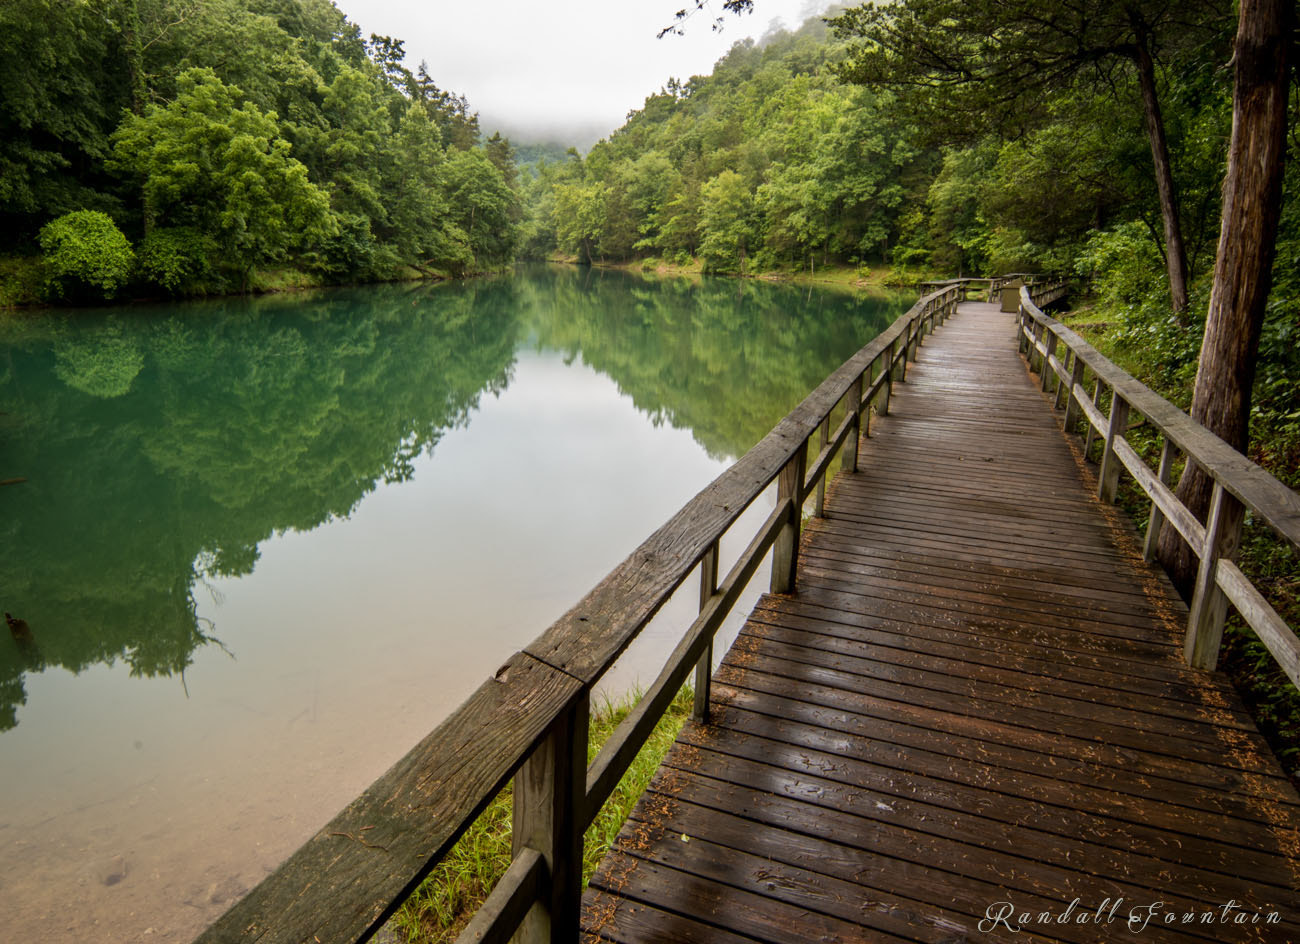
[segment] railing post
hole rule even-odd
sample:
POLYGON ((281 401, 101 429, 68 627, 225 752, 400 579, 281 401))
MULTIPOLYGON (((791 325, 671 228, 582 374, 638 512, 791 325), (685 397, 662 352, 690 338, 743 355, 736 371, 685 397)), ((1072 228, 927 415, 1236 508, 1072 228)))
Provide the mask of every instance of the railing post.
MULTIPOLYGON (((825 494, 828 471, 819 478, 816 486, 814 512, 815 516, 820 518, 825 517, 825 494)), ((818 455, 825 449, 829 442, 830 426, 830 417, 829 412, 819 428, 819 444, 818 455)))
MULTIPOLYGON (((1149 562, 1155 559, 1159 539, 1165 520, 1164 514, 1153 496, 1152 504, 1144 541, 1143 554, 1145 560, 1149 562)), ((1158 468, 1159 481, 1166 486, 1170 485, 1172 480, 1172 464, 1176 448, 1169 438, 1165 436, 1158 468)))
POLYGON ((1051 359, 1054 355, 1057 343, 1057 336, 1044 326, 1042 333, 1045 350, 1042 356, 1040 381, 1042 392, 1048 392, 1050 384, 1050 379, 1054 374, 1050 364, 1051 359))
MULTIPOLYGON (((708 721, 710 700, 713 653, 713 641, 711 637, 695 669, 694 696, 692 716, 695 721, 702 723, 708 721)), ((715 540, 706 551, 700 563, 701 573, 699 606, 702 612, 717 591, 719 563, 719 542, 715 540)))
POLYGON ((1027 336, 1028 326, 1028 317, 1022 303, 1018 308, 1018 328, 1017 332, 1018 352, 1027 357, 1029 356, 1029 340, 1027 336))
POLYGON ((1128 403, 1117 391, 1113 391, 1107 432, 1100 465, 1098 495, 1101 500, 1110 503, 1114 502, 1119 480, 1120 462, 1114 451, 1114 442, 1117 436, 1122 436, 1127 428, 1130 408, 1128 403))
POLYGON ((589 707, 589 695, 584 692, 569 708, 560 713, 545 736, 514 777, 512 851, 516 856, 526 847, 540 851, 547 866, 548 877, 542 895, 521 924, 513 940, 514 944, 576 944, 579 938, 582 887, 582 805, 585 801, 589 707))
POLYGON ((856 473, 858 469, 859 437, 864 433, 869 436, 870 414, 870 404, 863 406, 864 375, 870 383, 871 368, 869 364, 864 373, 860 373, 850 386, 846 407, 853 415, 849 431, 842 448, 841 469, 856 473))
POLYGON ((1076 386, 1081 386, 1084 378, 1084 362, 1076 354, 1073 358, 1069 388, 1066 396, 1064 426, 1067 432, 1073 432, 1080 412, 1078 400, 1074 392, 1076 386))
POLYGON ((790 498, 792 504, 788 522, 783 526, 774 543, 770 588, 772 593, 792 593, 796 586, 798 546, 802 521, 802 503, 800 499, 805 473, 807 443, 805 439, 780 472, 778 478, 778 503, 790 498))
MULTIPOLYGON (((1065 395, 1068 401, 1070 387, 1058 377, 1056 384, 1056 391, 1054 403, 1054 409, 1060 410, 1062 406, 1062 396, 1065 395)), ((1062 367, 1064 371, 1070 371, 1072 363, 1077 360, 1072 349, 1065 345, 1064 348, 1064 359, 1062 367)))
MULTIPOLYGON (((1088 420, 1084 448, 1084 455, 1085 459, 1089 458, 1092 443, 1096 435, 1096 431, 1091 421, 1092 420, 1088 420)), ((1104 388, 1101 377, 1097 376, 1095 379, 1095 387, 1093 397, 1093 405, 1100 411, 1104 388)))
POLYGON ((1184 647, 1184 659, 1194 667, 1211 670, 1217 665, 1228 601, 1217 583, 1217 568, 1220 558, 1231 558, 1239 543, 1244 515, 1244 506, 1216 481, 1213 492, 1203 548, 1199 549, 1200 560, 1184 647))

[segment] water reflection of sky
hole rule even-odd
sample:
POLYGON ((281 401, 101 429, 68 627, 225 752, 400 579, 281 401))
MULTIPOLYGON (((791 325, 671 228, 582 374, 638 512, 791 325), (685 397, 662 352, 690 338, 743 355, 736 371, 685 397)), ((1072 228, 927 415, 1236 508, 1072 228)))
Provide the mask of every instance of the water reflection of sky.
MULTIPOLYGON (((26 390, 37 401, 55 400, 75 422, 48 435, 55 444, 98 439, 91 417, 108 416, 115 435, 154 423, 158 411, 191 424, 181 456, 158 447, 146 467, 165 486, 198 483, 231 503, 229 520, 207 506, 209 491, 194 489, 171 517, 144 501, 119 513, 93 497, 71 511, 42 482, 45 520, 92 519, 174 522, 203 525, 186 539, 218 530, 235 544, 259 533, 251 569, 223 577, 198 567, 179 613, 216 642, 195 647, 183 675, 131 677, 130 621, 109 600, 102 621, 129 642, 109 660, 63 656, 21 676, 27 692, 13 728, 0 733, 0 908, 9 935, 27 941, 189 940, 432 728, 513 652, 525 646, 725 466, 718 442, 751 440, 805 392, 803 374, 821 375, 857 345, 836 352, 820 327, 770 345, 769 369, 739 407, 710 400, 711 387, 736 383, 694 368, 682 352, 705 349, 715 365, 725 358, 733 335, 701 332, 673 340, 653 319, 672 318, 638 300, 604 343, 581 343, 583 319, 616 318, 609 297, 587 298, 585 314, 558 328, 560 354, 535 331, 462 317, 431 351, 485 335, 494 347, 445 396, 449 407, 403 475, 375 478, 384 458, 349 449, 331 423, 356 416, 349 435, 384 442, 363 420, 391 413, 360 402, 353 389, 384 396, 424 383, 420 358, 398 356, 414 339, 400 320, 326 322, 316 317, 300 333, 332 344, 328 370, 317 370, 265 412, 234 399, 256 421, 294 422, 314 409, 326 417, 321 437, 304 436, 302 480, 331 498, 315 512, 296 487, 297 467, 278 477, 254 463, 245 474, 307 517, 338 505, 320 526, 300 531, 269 516, 276 505, 255 488, 245 493, 207 464, 223 450, 167 390, 177 373, 150 380, 151 363, 166 356, 192 376, 184 346, 152 340, 128 363, 153 399, 127 422, 111 420, 115 399, 76 400, 88 394, 26 390), (332 394, 328 378, 363 371, 378 357, 412 372, 408 385, 345 381, 332 394), (789 365, 785 349, 806 357, 812 336, 820 363, 789 365), (310 444, 333 435, 337 443, 322 457, 310 444), (637 353, 643 335, 660 346, 655 355, 637 353), (509 337, 529 338, 509 358, 509 337), (715 419, 706 431, 686 415, 715 419)), ((614 692, 650 681, 695 608, 692 585, 660 616, 607 681, 614 692)), ((772 504, 766 500, 724 545, 724 569, 772 504)), ((141 533, 104 561, 105 574, 132 574, 132 543, 141 533)), ((77 614, 98 604, 70 593, 52 613, 77 614)), ((38 570, 58 572, 58 542, 53 542, 38 570)), ((192 396, 220 399, 206 379, 192 396)), ((68 460, 51 451, 45 465, 62 470, 68 460)), ((507 299, 528 311, 526 288, 507 299)), ((851 327, 837 343, 866 340, 851 327)), ((148 558, 169 575, 168 557, 148 558)), ((37 372, 9 374, 30 385, 37 372)), ((112 376, 91 363, 88 377, 112 376)), ((155 588, 127 600, 159 598, 155 588)), ((34 621, 38 637, 55 629, 34 621)), ((112 586, 113 575, 87 587, 112 586)))

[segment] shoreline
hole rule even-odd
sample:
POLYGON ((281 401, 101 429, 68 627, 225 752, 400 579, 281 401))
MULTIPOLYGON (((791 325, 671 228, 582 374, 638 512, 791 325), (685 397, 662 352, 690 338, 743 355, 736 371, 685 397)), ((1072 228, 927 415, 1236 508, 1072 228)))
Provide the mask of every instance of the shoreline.
MULTIPOLYGON (((146 295, 122 297, 89 304, 72 301, 48 301, 37 296, 33 279, 39 264, 33 260, 14 257, 0 259, 0 313, 33 312, 52 309, 92 310, 116 306, 144 306, 179 301, 285 294, 382 284, 460 282, 503 274, 519 265, 548 264, 583 267, 576 257, 552 255, 544 259, 520 259, 505 268, 454 276, 400 265, 391 277, 359 281, 330 282, 318 280, 305 271, 288 268, 274 269, 256 274, 246 291, 214 292, 182 296, 146 295)), ((740 273, 717 273, 716 277, 864 291, 911 288, 938 277, 933 271, 902 269, 886 266, 870 269, 831 264, 810 273, 805 271, 769 270, 740 273)), ((652 258, 623 261, 599 261, 586 264, 587 268, 615 270, 656 277, 696 278, 705 275, 697 259, 685 265, 652 258)))
MULTIPOLYGON (((805 285, 836 286, 859 290, 911 288, 924 281, 931 281, 945 276, 932 270, 897 268, 884 264, 871 268, 841 264, 829 264, 818 268, 811 274, 804 270, 766 270, 738 273, 711 273, 717 277, 805 285)), ((587 264, 590 268, 619 270, 641 274, 671 277, 698 277, 706 274, 697 259, 685 265, 650 257, 624 261, 593 261, 587 264)), ((552 254, 542 261, 547 263, 582 266, 577 257, 552 254)))

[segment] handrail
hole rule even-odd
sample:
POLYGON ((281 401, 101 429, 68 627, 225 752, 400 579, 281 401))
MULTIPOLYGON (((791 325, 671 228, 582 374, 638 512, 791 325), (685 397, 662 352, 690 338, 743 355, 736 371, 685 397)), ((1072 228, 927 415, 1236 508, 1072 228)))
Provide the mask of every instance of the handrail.
POLYGON ((770 548, 773 555, 771 590, 779 594, 794 588, 803 504, 815 494, 820 515, 825 480, 837 452, 846 468, 856 469, 859 432, 869 435, 871 407, 887 414, 893 383, 905 381, 907 365, 925 338, 955 310, 967 279, 926 295, 827 378, 753 448, 697 495, 551 627, 508 662, 437 728, 199 937, 198 942, 360 942, 371 938, 513 776, 513 863, 459 940, 536 942, 578 938, 583 834, 689 673, 696 671, 695 716, 707 715, 712 638, 770 548), (660 675, 590 765, 585 764, 591 689, 687 577, 699 568, 701 613, 679 642, 660 675), (776 480, 778 503, 721 584, 717 580, 719 542, 739 517, 776 480), (831 414, 842 403, 845 415, 832 433, 831 414), (808 467, 808 446, 815 434, 820 450, 808 467))
POLYGON ((960 300, 965 300, 965 290, 973 286, 977 283, 981 285, 990 284, 995 280, 985 277, 961 277, 954 279, 921 281, 918 285, 919 290, 924 294, 936 291, 941 291, 947 288, 956 286, 961 288, 962 292, 960 300))
POLYGON ((1152 561, 1163 526, 1172 524, 1200 561, 1184 643, 1184 659, 1194 666, 1213 670, 1217 661, 1229 601, 1261 639, 1293 683, 1300 687, 1300 639, 1231 559, 1240 539, 1241 525, 1246 509, 1294 547, 1300 549, 1300 496, 1173 405, 1105 358, 1074 331, 1042 312, 1038 301, 1027 288, 1021 290, 1017 335, 1021 351, 1040 374, 1044 392, 1054 383, 1058 408, 1064 406, 1066 430, 1072 430, 1080 416, 1086 423, 1085 455, 1096 435, 1102 442, 1098 491, 1101 500, 1114 502, 1121 467, 1127 470, 1152 503, 1144 547, 1144 557, 1152 561), (1180 502, 1171 488, 1172 468, 1179 452, 1214 480, 1208 527, 1180 502), (1159 469, 1150 469, 1125 437, 1133 413, 1141 414, 1163 439, 1159 469), (1085 367, 1092 375, 1095 390, 1090 394, 1085 385, 1085 367), (1106 390, 1112 394, 1109 414, 1101 412, 1106 390), (1065 348, 1061 359, 1056 356, 1058 342, 1065 348))

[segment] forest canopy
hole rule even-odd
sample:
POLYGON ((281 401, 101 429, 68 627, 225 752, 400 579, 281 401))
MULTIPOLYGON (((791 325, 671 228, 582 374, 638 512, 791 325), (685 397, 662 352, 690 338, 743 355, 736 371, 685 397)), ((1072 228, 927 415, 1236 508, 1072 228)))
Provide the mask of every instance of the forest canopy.
POLYGON ((290 266, 321 282, 390 278, 402 266, 454 275, 498 266, 513 259, 518 205, 511 147, 498 136, 485 141, 466 99, 437 86, 424 64, 408 69, 401 40, 363 35, 329 0, 89 0, 77 3, 13 0, 0 8, 0 252, 21 256, 56 243, 64 253, 43 287, 49 297, 88 301, 113 295, 125 281, 103 273, 121 259, 124 239, 135 260, 128 277, 146 291, 178 294, 241 289, 257 267, 290 266))

